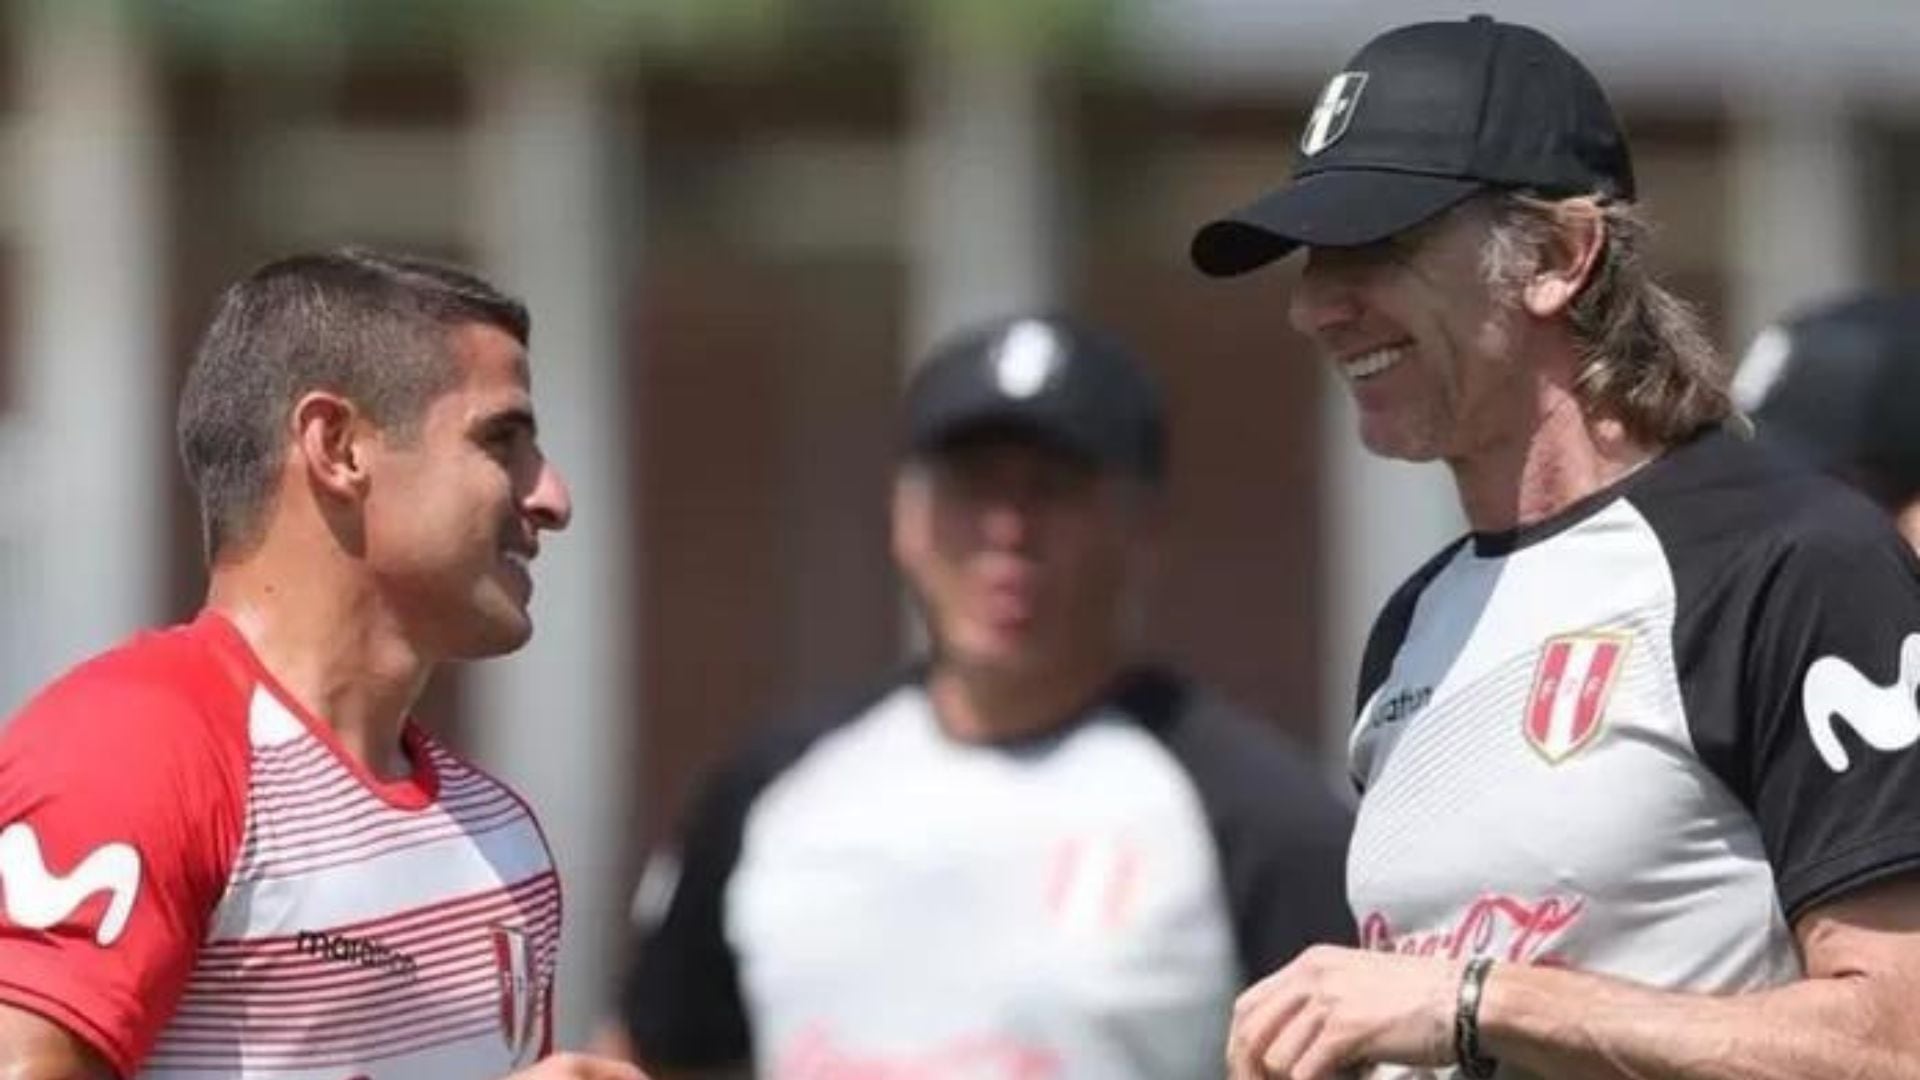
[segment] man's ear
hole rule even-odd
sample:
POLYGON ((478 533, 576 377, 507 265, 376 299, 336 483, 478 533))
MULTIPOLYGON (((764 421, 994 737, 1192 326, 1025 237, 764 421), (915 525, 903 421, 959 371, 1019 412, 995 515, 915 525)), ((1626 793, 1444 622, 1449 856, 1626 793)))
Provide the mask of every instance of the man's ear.
POLYGON ((368 440, 374 429, 354 403, 341 395, 325 391, 312 391, 302 396, 295 404, 290 417, 293 433, 291 451, 311 485, 338 498, 349 499, 362 495, 366 489, 368 440))
POLYGON ((913 559, 914 553, 927 544, 926 504, 929 498, 925 475, 915 465, 904 465, 896 469, 890 490, 889 513, 890 548, 896 564, 903 568, 913 559))
POLYGON ((1566 311, 1587 285, 1597 267, 1606 243, 1607 229, 1603 211, 1597 203, 1583 199, 1556 204, 1554 237, 1539 254, 1539 264, 1527 282, 1523 294, 1523 303, 1530 314, 1540 318, 1554 317, 1566 311))

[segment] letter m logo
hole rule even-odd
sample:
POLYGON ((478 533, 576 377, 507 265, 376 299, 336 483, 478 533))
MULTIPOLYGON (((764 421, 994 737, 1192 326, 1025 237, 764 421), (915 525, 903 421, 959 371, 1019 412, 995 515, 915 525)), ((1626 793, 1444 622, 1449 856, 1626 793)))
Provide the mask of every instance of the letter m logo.
POLYGON ((52 873, 45 860, 37 833, 25 822, 17 822, 0 831, 0 919, 28 929, 45 931, 69 920, 88 899, 102 892, 109 894, 108 906, 93 935, 98 946, 112 945, 124 932, 140 885, 141 865, 139 854, 127 843, 108 843, 91 851, 65 875, 52 873))
POLYGON ((1837 727, 1844 724, 1870 748, 1884 753, 1904 750, 1920 742, 1920 706, 1916 706, 1916 688, 1920 688, 1920 632, 1906 635, 1898 652, 1898 672, 1892 683, 1882 686, 1871 680, 1850 662, 1835 656, 1822 656, 1811 665, 1803 682, 1802 702, 1805 721, 1815 747, 1825 764, 1836 773, 1846 772, 1852 759, 1838 737, 1837 727))

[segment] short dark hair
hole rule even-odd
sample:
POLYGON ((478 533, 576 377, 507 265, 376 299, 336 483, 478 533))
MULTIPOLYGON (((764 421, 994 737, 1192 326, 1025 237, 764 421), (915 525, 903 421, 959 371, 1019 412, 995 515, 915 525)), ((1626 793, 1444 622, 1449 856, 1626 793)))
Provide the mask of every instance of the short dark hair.
POLYGON ((526 306, 468 270, 422 258, 348 248, 328 252, 296 254, 264 265, 225 290, 181 388, 177 420, 178 445, 187 475, 198 497, 209 561, 225 547, 255 541, 274 492, 274 479, 285 449, 286 418, 299 396, 318 389, 347 396, 377 424, 410 438, 429 401, 452 386, 458 375, 449 340, 451 329, 474 323, 499 327, 526 345, 531 324, 526 306))

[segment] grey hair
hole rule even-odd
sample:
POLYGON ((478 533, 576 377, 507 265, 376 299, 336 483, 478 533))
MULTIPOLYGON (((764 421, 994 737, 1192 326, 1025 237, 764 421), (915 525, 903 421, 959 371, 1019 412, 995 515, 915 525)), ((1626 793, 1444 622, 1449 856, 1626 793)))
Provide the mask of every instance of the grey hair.
POLYGON ((1575 389, 1588 416, 1616 419, 1639 443, 1669 446, 1707 425, 1724 421, 1734 414, 1729 367, 1712 342, 1695 307, 1657 282, 1645 260, 1652 223, 1636 204, 1584 197, 1554 201, 1515 192, 1500 192, 1489 198, 1491 225, 1482 254, 1482 273, 1498 294, 1517 298, 1517 284, 1538 267, 1542 252, 1555 242, 1568 213, 1598 212, 1604 232, 1604 242, 1589 279, 1568 309, 1568 321, 1582 354, 1575 389))

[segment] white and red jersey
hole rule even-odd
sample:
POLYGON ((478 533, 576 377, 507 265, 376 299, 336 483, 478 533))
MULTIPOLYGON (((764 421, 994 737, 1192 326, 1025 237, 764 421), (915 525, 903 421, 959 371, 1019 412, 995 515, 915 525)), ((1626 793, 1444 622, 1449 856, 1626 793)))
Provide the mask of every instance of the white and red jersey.
POLYGON ((560 925, 559 885, 546 844, 524 802, 409 724, 403 739, 414 773, 402 781, 382 783, 342 750, 328 728, 282 691, 229 622, 209 612, 190 624, 146 635, 83 665, 43 691, 0 734, 0 1001, 46 1015, 94 1047, 124 1076, 150 1078, 274 1077, 319 1080, 501 1077, 547 1051, 550 1040, 550 998, 560 925))
POLYGON ((657 857, 642 896, 667 880, 665 902, 647 916, 624 992, 627 1026, 648 1066, 677 1071, 748 1069, 765 1080, 1198 1080, 1221 1077, 1221 1051, 1236 991, 1317 942, 1349 942, 1353 933, 1340 885, 1350 814, 1309 763, 1252 716, 1169 669, 1141 664, 1048 733, 995 743, 960 742, 945 733, 919 671, 887 683, 876 696, 772 726, 709 778, 688 816, 676 857, 657 857))

